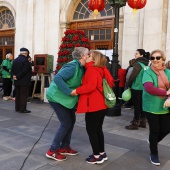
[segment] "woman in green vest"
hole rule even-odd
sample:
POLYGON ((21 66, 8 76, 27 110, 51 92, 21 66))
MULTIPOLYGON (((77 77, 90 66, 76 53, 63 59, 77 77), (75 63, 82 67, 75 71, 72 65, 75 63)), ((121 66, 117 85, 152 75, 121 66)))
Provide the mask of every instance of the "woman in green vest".
POLYGON ((11 73, 10 74, 12 66, 13 55, 10 53, 9 52, 6 56, 6 58, 7 59, 3 60, 2 65, 2 70, 3 86, 3 92, 4 92, 3 96, 3 100, 10 100, 13 98, 9 95, 11 95, 12 88, 12 84, 11 73))
POLYGON ((146 128, 146 116, 143 111, 142 108, 142 96, 143 88, 142 79, 144 70, 146 66, 148 66, 149 61, 149 57, 150 53, 149 52, 145 52, 145 50, 141 49, 137 49, 135 53, 135 61, 132 72, 127 83, 129 88, 131 88, 132 96, 132 100, 134 108, 134 115, 133 119, 130 124, 131 125, 125 126, 126 129, 131 130, 138 130, 138 127, 146 128))
POLYGON ((143 95, 142 100, 143 98, 143 111, 145 112, 149 125, 149 138, 148 142, 150 147, 150 160, 152 164, 156 165, 160 165, 160 162, 158 156, 158 144, 166 135, 170 133, 170 115, 169 111, 170 103, 170 99, 168 99, 168 97, 170 93, 170 70, 166 68, 165 63, 166 57, 163 51, 159 50, 154 50, 151 54, 150 61, 151 59, 151 66, 147 68, 144 72, 143 78, 142 82, 144 86, 143 95))
POLYGON ((89 51, 87 48, 81 47, 76 47, 72 53, 73 58, 74 60, 70 62, 63 66, 59 72, 55 75, 54 79, 50 85, 50 87, 49 87, 46 95, 50 105, 51 105, 54 110, 55 111, 59 121, 60 121, 60 126, 57 131, 53 140, 52 144, 50 148, 47 152, 46 155, 47 157, 58 161, 62 161, 67 159, 65 155, 76 155, 79 153, 71 148, 70 145, 71 137, 75 122, 76 118, 75 117, 75 106, 78 100, 78 96, 72 96, 70 95, 73 89, 75 89, 81 85, 82 77, 84 74, 84 66, 89 55, 89 51))

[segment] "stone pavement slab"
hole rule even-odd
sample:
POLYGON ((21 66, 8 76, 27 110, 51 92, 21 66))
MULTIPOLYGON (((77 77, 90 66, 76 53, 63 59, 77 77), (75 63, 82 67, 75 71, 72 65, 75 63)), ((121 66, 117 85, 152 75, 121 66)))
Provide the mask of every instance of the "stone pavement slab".
POLYGON ((122 107, 122 115, 118 117, 106 117, 104 122, 105 144, 106 142, 105 148, 109 159, 101 165, 90 165, 85 162, 85 158, 92 153, 85 127, 84 115, 77 115, 77 122, 76 122, 72 137, 71 146, 75 149, 79 151, 79 155, 75 156, 66 156, 69 158, 65 161, 59 162, 46 158, 45 154, 50 146, 59 123, 55 114, 48 103, 43 103, 39 101, 35 101, 28 103, 28 107, 32 112, 28 114, 22 114, 14 111, 14 101, 4 101, 0 98, 0 170, 20 170, 26 157, 27 157, 34 144, 38 141, 25 163, 22 170, 158 170, 170 170, 170 134, 159 144, 159 151, 161 166, 157 167, 151 164, 149 158, 149 147, 146 141, 148 137, 148 128, 141 128, 135 131, 131 131, 125 130, 124 126, 129 124, 133 116, 133 110, 126 110, 122 107), (48 125, 42 135, 42 133, 47 123, 48 125))

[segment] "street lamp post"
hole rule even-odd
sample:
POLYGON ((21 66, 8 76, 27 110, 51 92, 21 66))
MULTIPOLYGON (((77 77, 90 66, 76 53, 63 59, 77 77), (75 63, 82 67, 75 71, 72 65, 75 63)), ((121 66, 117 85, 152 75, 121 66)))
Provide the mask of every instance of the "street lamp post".
POLYGON ((111 65, 111 71, 112 75, 116 81, 115 84, 114 90, 117 100, 116 104, 114 108, 109 109, 107 115, 110 116, 121 116, 121 104, 118 98, 119 92, 119 88, 118 71, 118 62, 119 64, 118 55, 118 44, 119 28, 119 11, 120 7, 122 7, 126 5, 126 0, 109 0, 109 4, 114 8, 115 17, 114 22, 114 36, 113 47, 113 51, 111 65))

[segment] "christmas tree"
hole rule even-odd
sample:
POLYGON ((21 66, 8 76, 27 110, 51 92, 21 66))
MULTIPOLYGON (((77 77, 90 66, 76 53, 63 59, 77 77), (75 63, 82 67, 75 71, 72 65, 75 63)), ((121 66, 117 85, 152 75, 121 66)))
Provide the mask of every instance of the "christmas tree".
POLYGON ((56 69, 56 73, 60 70, 63 65, 73 60, 72 56, 72 52, 73 52, 75 47, 84 47, 90 49, 90 45, 89 40, 86 36, 85 32, 80 30, 66 30, 64 34, 66 35, 62 38, 62 42, 59 48, 57 63, 56 69))

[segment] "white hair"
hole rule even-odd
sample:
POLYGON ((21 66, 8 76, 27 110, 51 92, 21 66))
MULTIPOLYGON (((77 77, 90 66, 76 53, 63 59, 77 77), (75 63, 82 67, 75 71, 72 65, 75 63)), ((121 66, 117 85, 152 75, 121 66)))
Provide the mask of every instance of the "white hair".
POLYGON ((84 47, 75 47, 73 52, 72 53, 73 59, 77 59, 80 60, 82 56, 83 54, 84 56, 84 54, 89 52, 89 49, 84 47))
POLYGON ((7 53, 9 54, 6 54, 6 58, 8 58, 13 55, 11 53, 7 53))

